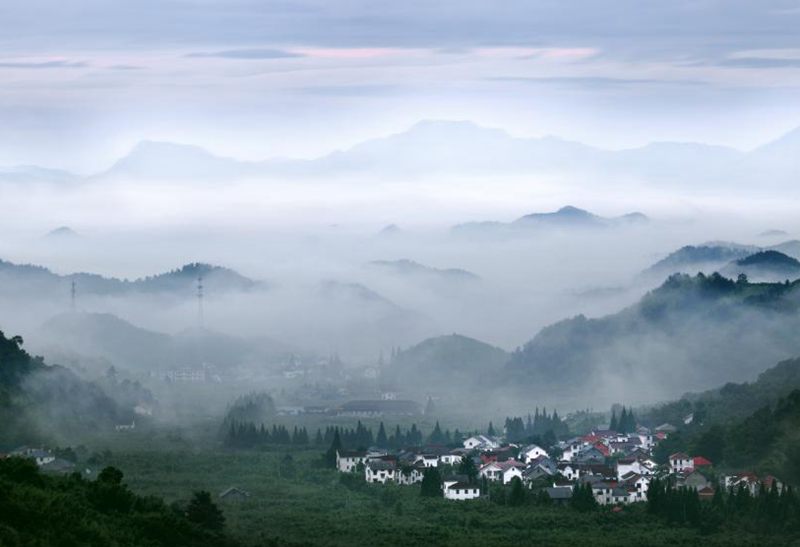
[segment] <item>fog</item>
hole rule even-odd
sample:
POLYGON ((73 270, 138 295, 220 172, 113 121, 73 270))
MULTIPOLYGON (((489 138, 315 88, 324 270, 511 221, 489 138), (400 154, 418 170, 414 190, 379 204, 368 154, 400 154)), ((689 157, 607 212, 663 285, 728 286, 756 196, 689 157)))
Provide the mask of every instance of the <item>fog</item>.
MULTIPOLYGON (((220 172, 211 179, 185 179, 185 156, 171 166, 169 153, 147 162, 133 153, 105 172, 69 181, 2 181, 0 200, 11 205, 0 220, 0 258, 11 263, 41 265, 55 273, 43 281, 31 272, 8 267, 0 273, 0 329, 25 336, 29 349, 96 379, 112 366, 158 392, 164 371, 210 365, 225 387, 217 390, 219 408, 247 387, 285 393, 283 403, 312 404, 315 397, 301 395, 303 385, 326 383, 351 386, 341 398, 376 398, 388 390, 421 401, 430 396, 452 401, 490 378, 494 406, 510 410, 542 403, 568 410, 609 404, 621 399, 642 404, 725 383, 725 374, 697 374, 702 348, 675 348, 669 336, 635 341, 621 336, 597 357, 590 375, 597 383, 589 392, 528 386, 521 393, 498 379, 506 375, 504 365, 488 364, 478 372, 462 369, 456 356, 436 363, 448 371, 442 385, 388 382, 381 370, 373 380, 370 372, 395 353, 431 338, 457 333, 512 353, 553 323, 579 315, 599 318, 629 307, 675 272, 641 273, 679 247, 717 240, 766 248, 800 235, 793 193, 779 200, 755 187, 714 194, 686 190, 686 184, 654 183, 634 173, 619 178, 615 170, 598 170, 589 178, 568 167, 529 168, 530 175, 498 168, 498 174, 464 174, 450 168, 388 176, 380 166, 333 170, 332 175, 220 172), (79 272, 132 281, 198 262, 227 268, 258 284, 245 288, 211 272, 205 276, 201 319, 196 289, 198 275, 187 274, 169 288, 143 288, 133 282, 98 290, 92 282, 70 276, 79 272), (513 222, 526 214, 554 212, 569 204, 591 212, 590 219, 535 220, 533 226, 513 222), (615 362, 652 362, 632 373, 617 368, 615 362), (342 361, 345 372, 332 375, 326 368, 334 357, 342 361), (619 220, 633 211, 647 215, 644 221, 619 220), (299 380, 289 368, 293 360, 303 363, 299 380), (669 375, 658 373, 659 363, 669 367, 669 375), (76 279, 74 303, 70 290, 76 279)), ((727 380, 749 380, 759 372, 759 364, 731 364, 727 380)), ((764 353, 771 358, 790 357, 788 349, 764 353)), ((726 264, 705 264, 690 272, 722 268, 726 264)), ((703 172, 693 171, 692 180, 702 180, 703 172)))

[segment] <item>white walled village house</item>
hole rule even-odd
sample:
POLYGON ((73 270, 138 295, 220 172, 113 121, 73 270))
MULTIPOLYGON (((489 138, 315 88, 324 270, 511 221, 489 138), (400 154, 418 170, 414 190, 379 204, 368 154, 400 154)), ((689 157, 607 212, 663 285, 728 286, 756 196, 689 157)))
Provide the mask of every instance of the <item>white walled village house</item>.
POLYGON ((465 449, 470 450, 479 449, 483 451, 497 449, 495 448, 500 448, 501 444, 497 438, 483 435, 475 435, 463 441, 463 445, 465 449))
POLYGON ((681 452, 679 452, 669 456, 669 463, 670 471, 677 473, 683 472, 694 468, 693 458, 681 452))
POLYGON ((364 451, 337 451, 336 462, 336 466, 338 471, 347 473, 355 471, 358 465, 367 462, 367 453, 364 451))
POLYGON ((519 456, 519 460, 527 464, 536 459, 543 456, 545 457, 549 457, 548 452, 542 448, 536 445, 528 445, 520 452, 519 456))
POLYGON ((463 483, 455 482, 444 487, 444 498, 452 500, 468 500, 480 498, 480 488, 475 485, 471 485, 467 483, 463 483))

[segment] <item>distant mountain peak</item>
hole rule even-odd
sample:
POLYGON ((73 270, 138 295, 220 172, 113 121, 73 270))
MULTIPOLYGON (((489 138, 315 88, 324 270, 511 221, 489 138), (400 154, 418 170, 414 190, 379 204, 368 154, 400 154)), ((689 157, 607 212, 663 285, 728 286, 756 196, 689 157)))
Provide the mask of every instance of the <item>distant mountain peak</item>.
POLYGON ((760 265, 785 266, 795 269, 800 269, 800 261, 776 250, 763 250, 736 261, 736 264, 741 266, 760 265))
POLYGON ((127 154, 115 162, 102 176, 113 178, 147 178, 156 180, 160 178, 173 179, 219 179, 239 177, 250 172, 251 164, 230 158, 218 156, 202 147, 195 145, 153 140, 141 140, 127 154))
POLYGON ((423 275, 439 277, 444 279, 469 281, 478 280, 479 276, 466 270, 458 268, 446 268, 442 269, 429 266, 420 263, 409 259, 404 258, 396 260, 378 260, 368 263, 372 266, 379 267, 398 275, 423 275))
POLYGON ((78 233, 68 226, 60 226, 48 232, 45 236, 47 238, 75 238, 80 237, 78 233))

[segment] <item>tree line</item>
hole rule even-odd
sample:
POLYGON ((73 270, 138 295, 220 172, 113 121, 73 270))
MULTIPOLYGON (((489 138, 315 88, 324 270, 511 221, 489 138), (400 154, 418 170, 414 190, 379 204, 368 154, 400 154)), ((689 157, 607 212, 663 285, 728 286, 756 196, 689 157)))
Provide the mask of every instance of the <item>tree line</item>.
POLYGON ((800 531, 800 501, 790 485, 779 490, 777 480, 767 489, 762 482, 755 496, 744 485, 726 490, 719 486, 715 489, 714 497, 707 503, 701 501, 698 493, 695 489, 683 487, 675 488, 670 481, 656 478, 650 482, 648 490, 647 512, 665 519, 670 524, 680 524, 696 527, 707 533, 714 532, 723 525, 735 528, 743 528, 753 532, 768 534, 800 531))
POLYGON ((274 424, 270 427, 264 424, 257 424, 251 421, 230 421, 224 436, 223 445, 232 448, 255 448, 262 445, 330 446, 337 434, 341 447, 347 449, 366 449, 373 446, 386 449, 396 449, 421 446, 425 444, 447 446, 460 446, 465 435, 456 429, 452 432, 448 429, 442 430, 438 420, 430 434, 425 435, 415 423, 403 430, 398 424, 389 434, 384 423, 380 422, 377 434, 359 420, 354 428, 348 428, 336 426, 327 426, 324 430, 319 427, 313 437, 305 427, 295 427, 290 431, 286 426, 274 424))

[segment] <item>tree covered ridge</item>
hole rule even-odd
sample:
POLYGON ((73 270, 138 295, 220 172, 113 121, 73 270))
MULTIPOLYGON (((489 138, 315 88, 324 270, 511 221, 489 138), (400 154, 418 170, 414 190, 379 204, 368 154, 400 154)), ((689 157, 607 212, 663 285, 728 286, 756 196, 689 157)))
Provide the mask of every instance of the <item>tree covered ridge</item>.
POLYGON ((102 470, 94 481, 84 479, 77 473, 67 476, 49 476, 40 474, 34 461, 17 458, 9 458, 0 462, 0 545, 16 546, 31 545, 55 545, 96 547, 139 545, 157 547, 190 546, 195 547, 236 545, 222 531, 224 518, 206 493, 198 491, 186 507, 180 504, 168 506, 160 499, 152 496, 144 497, 133 494, 122 481, 124 474, 111 466, 102 470))
POLYGON ((97 384, 84 381, 67 368, 47 365, 41 357, 33 357, 22 348, 23 340, 20 336, 7 337, 0 331, 0 425, 0 446, 27 443, 37 443, 45 441, 52 432, 63 434, 87 428, 108 427, 128 416, 97 384))
POLYGON ((643 381, 663 385, 673 381, 678 389, 697 382, 708 385, 754 375, 777 361, 800 353, 800 340, 794 334, 800 326, 799 300, 796 296, 800 281, 780 283, 751 283, 744 275, 733 281, 716 273, 710 275, 673 274, 659 287, 643 296, 639 302, 617 313, 598 318, 590 318, 580 315, 545 327, 532 339, 512 353, 506 368, 515 384, 534 382, 540 385, 553 385, 582 394, 593 380, 609 375, 631 379, 631 372, 636 372, 643 381), (702 359, 704 367, 695 366, 702 359), (670 352, 658 350, 669 347, 670 352))
MULTIPOLYGON (((7 338, 1 330, 0 333, 0 395, 4 392, 17 389, 25 376, 36 370, 39 370, 45 367, 44 363, 41 357, 32 358, 22 347, 23 339, 19 336, 14 336, 7 338)), ((4 400, 0 398, 0 404, 4 400)))

